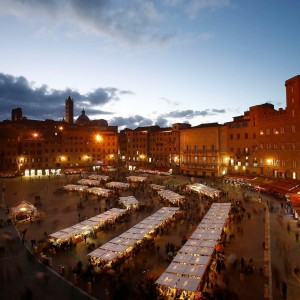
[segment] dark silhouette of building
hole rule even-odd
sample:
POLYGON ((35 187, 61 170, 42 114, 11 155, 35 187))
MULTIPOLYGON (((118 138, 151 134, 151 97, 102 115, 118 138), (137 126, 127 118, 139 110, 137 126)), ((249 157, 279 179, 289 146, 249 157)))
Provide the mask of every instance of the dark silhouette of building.
POLYGON ((22 118, 22 109, 20 108, 15 108, 17 109, 13 109, 12 112, 12 121, 20 121, 22 118))
POLYGON ((72 100, 70 96, 65 100, 65 117, 66 121, 69 125, 73 125, 74 123, 74 105, 73 98, 72 100))

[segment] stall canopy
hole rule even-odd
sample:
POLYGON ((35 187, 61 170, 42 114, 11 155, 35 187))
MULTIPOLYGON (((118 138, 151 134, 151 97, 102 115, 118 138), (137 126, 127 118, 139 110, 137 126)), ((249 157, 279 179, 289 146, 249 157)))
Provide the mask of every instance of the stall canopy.
POLYGON ((130 176, 126 177, 127 181, 130 182, 145 182, 147 179, 147 177, 135 176, 130 176))
POLYGON ((109 197, 110 195, 113 191, 111 190, 98 187, 92 187, 85 190, 88 193, 99 196, 105 197, 109 197))
POLYGON ((117 182, 113 181, 113 182, 106 183, 106 187, 108 188, 117 189, 129 189, 130 186, 129 183, 117 182))
POLYGON ((93 179, 81 179, 76 182, 81 185, 94 186, 99 186, 101 183, 101 181, 93 179))
POLYGON ((185 197, 179 194, 169 190, 158 190, 158 195, 163 199, 169 202, 174 205, 178 205, 182 204, 185 199, 185 197))
POLYGON ((64 188, 64 189, 68 191, 74 191, 81 192, 88 188, 88 186, 80 185, 69 184, 62 187, 64 188))
POLYGON ((207 196, 212 198, 216 197, 220 197, 221 193, 221 191, 210 187, 199 183, 196 183, 185 186, 188 191, 189 190, 196 192, 199 194, 203 194, 207 196))
POLYGON ((139 201, 133 196, 125 196, 127 197, 123 196, 125 197, 119 197, 119 202, 127 209, 137 209, 140 205, 139 201))
POLYGON ((112 209, 81 222, 77 224, 71 226, 49 235, 49 240, 58 244, 60 244, 69 239, 75 237, 75 235, 81 235, 96 229, 100 228, 109 222, 114 222, 117 218, 126 213, 126 209, 112 208, 112 209))
POLYGON ((88 176, 89 179, 94 180, 98 180, 102 182, 106 182, 110 180, 110 177, 105 175, 94 175, 96 174, 88 176))
POLYGON ((216 245, 221 235, 222 229, 215 230, 215 222, 217 222, 217 226, 223 228, 227 219, 231 207, 231 203, 213 203, 210 209, 203 220, 201 222, 191 236, 179 251, 165 272, 160 276, 156 282, 157 284, 183 291, 191 292, 195 292, 198 290, 201 280, 204 275, 209 264, 216 245), (205 222, 204 227, 202 223, 204 219, 205 222))
POLYGON ((156 190, 164 190, 167 188, 163 185, 153 184, 151 184, 149 185, 151 189, 156 190))
POLYGON ((37 212, 37 208, 34 205, 27 201, 24 200, 20 202, 15 206, 11 208, 12 216, 17 219, 24 219, 24 218, 20 218, 18 217, 24 216, 25 218, 27 217, 35 217, 37 212))
POLYGON ((151 216, 145 219, 117 237, 113 239, 99 247, 100 251, 91 251, 88 255, 91 259, 93 263, 97 263, 101 262, 105 264, 109 264, 113 260, 122 257, 125 253, 129 252, 147 236, 157 228, 161 227, 164 223, 166 221, 174 215, 179 209, 178 207, 163 207, 160 209, 151 216))

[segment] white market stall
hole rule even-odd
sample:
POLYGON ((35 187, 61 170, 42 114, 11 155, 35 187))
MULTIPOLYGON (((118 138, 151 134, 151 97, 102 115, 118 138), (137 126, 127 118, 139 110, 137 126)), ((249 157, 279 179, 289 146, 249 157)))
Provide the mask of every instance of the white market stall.
POLYGON ((63 185, 63 189, 67 191, 71 191, 82 192, 87 189, 88 189, 88 186, 80 185, 69 184, 64 186, 63 185))
POLYGON ((133 196, 125 196, 127 197, 123 196, 125 197, 119 197, 119 201, 122 205, 123 206, 128 210, 131 209, 138 209, 140 206, 140 202, 133 196))
POLYGON ((221 193, 221 191, 210 187, 199 183, 195 183, 186 186, 186 190, 196 192, 196 193, 205 195, 211 198, 220 197, 221 193))
POLYGON ((185 200, 185 197, 181 195, 170 190, 158 190, 158 194, 163 201, 171 203, 171 204, 180 206, 180 205, 184 204, 185 200))
POLYGON ((130 176, 126 177, 126 180, 129 182, 135 183, 140 182, 145 182, 147 179, 147 177, 137 176, 130 176))
POLYGON ((153 184, 151 184, 149 185, 152 190, 157 190, 155 191, 164 190, 167 188, 163 185, 153 184))
POLYGON ((24 200, 20 202, 16 205, 17 206, 11 207, 11 215, 12 219, 16 220, 16 221, 32 219, 36 217, 37 213, 37 209, 34 205, 27 201, 24 200))
POLYGON ((107 198, 111 195, 113 191, 111 190, 98 187, 92 187, 85 190, 85 191, 90 194, 103 197, 106 198, 107 198))
POLYGON ((231 203, 214 203, 203 220, 205 219, 204 226, 201 226, 202 222, 198 226, 191 236, 178 252, 166 270, 156 281, 158 293, 164 296, 174 298, 179 292, 181 299, 188 296, 188 299, 194 299, 196 294, 201 292, 203 280, 211 261, 212 254, 214 253, 216 245, 219 239, 228 216, 231 207, 231 203), (223 227, 220 229, 211 229, 211 223, 214 227, 214 221, 218 222, 218 226, 223 227), (213 216, 218 217, 222 216, 222 218, 214 219, 213 216))
POLYGON ((99 186, 101 185, 101 181, 92 179, 81 179, 76 182, 81 185, 94 186, 99 186))
POLYGON ((56 245, 60 245, 65 242, 71 239, 75 243, 82 241, 83 236, 91 233, 100 229, 107 224, 115 222, 121 216, 126 213, 126 209, 112 208, 112 209, 81 222, 77 224, 61 230, 57 232, 53 233, 49 235, 49 241, 56 244, 56 245))
POLYGON ((110 266, 113 260, 120 258, 131 253, 131 252, 135 246, 142 243, 145 238, 151 237, 156 229, 162 226, 167 222, 172 220, 172 218, 180 208, 176 207, 163 207, 156 212, 151 216, 145 219, 117 237, 99 247, 100 251, 91 251, 88 255, 93 265, 104 266, 110 266), (154 223, 153 220, 157 220, 154 223))
POLYGON ((93 174, 93 175, 88 176, 88 179, 101 181, 102 182, 106 182, 110 180, 110 177, 105 175, 97 175, 93 174))
POLYGON ((128 183, 119 182, 111 181, 113 182, 106 183, 106 187, 110 189, 119 190, 126 190, 130 188, 130 184, 128 183))

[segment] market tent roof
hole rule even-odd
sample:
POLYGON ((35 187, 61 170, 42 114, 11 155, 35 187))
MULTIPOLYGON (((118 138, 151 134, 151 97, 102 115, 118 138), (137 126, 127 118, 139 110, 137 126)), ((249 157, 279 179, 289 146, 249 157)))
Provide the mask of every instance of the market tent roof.
POLYGON ((183 271, 183 275, 186 275, 190 277, 202 277, 206 269, 206 266, 200 265, 187 265, 187 266, 184 272, 183 271))
POLYGON ((126 210, 124 209, 112 208, 104 213, 97 215, 96 216, 69 227, 61 230, 55 233, 50 234, 49 237, 53 239, 60 239, 65 240, 63 239, 69 238, 78 234, 81 234, 87 231, 91 231, 92 230, 96 227, 103 225, 103 223, 110 220, 112 221, 118 217, 119 216, 126 212, 126 210))
POLYGON ((159 284, 167 286, 172 288, 176 288, 175 287, 180 278, 180 276, 174 274, 168 273, 164 273, 157 279, 156 283, 159 284))
POLYGON ((15 214, 19 212, 21 212, 30 211, 28 212, 35 211, 33 212, 37 211, 37 209, 34 205, 27 201, 24 200, 20 202, 15 206, 11 208, 12 212, 15 214))
POLYGON ((98 248, 94 250, 90 253, 88 254, 91 256, 97 257, 99 258, 106 253, 106 251, 100 248, 98 248))
POLYGON ((109 176, 101 175, 94 175, 96 174, 88 176, 89 179, 103 181, 109 181, 110 179, 110 177, 109 176))
POLYGON ((128 209, 132 207, 138 207, 140 204, 138 200, 133 196, 126 196, 122 197, 119 197, 119 202, 121 203, 128 209))
POLYGON ((203 265, 207 266, 207 265, 209 262, 211 258, 208 256, 199 256, 193 255, 189 263, 189 264, 194 265, 203 265))
MULTIPOLYGON (((110 257, 116 258, 118 256, 110 256, 109 253, 114 252, 121 256, 124 252, 136 244, 149 234, 153 230, 149 228, 147 232, 145 229, 133 226, 134 230, 130 229, 117 237, 99 247, 99 248, 103 249, 107 251, 107 256, 103 255, 99 259, 110 261, 110 257), (123 241, 127 239, 131 240, 127 244, 123 241)), ((163 207, 153 214, 154 216, 158 214, 163 215, 165 219, 161 220, 161 224, 169 217, 175 214, 179 208, 174 208, 170 209, 167 207, 163 207)), ((92 252, 87 255, 93 258, 92 252)), ((147 218, 143 221, 147 222, 147 218)), ((94 257, 97 258, 99 257, 94 257)))
POLYGON ((185 253, 176 253, 178 254, 174 257, 173 261, 175 262, 186 263, 190 263, 191 260, 193 256, 189 254, 185 253))
POLYGON ((147 177, 137 176, 130 176, 126 177, 127 181, 132 182, 145 182, 147 179, 147 177))
POLYGON ((89 187, 84 185, 79 185, 69 184, 62 187, 66 190, 73 191, 83 191, 89 187))
POLYGON ((113 182, 106 183, 106 187, 111 188, 124 189, 128 189, 130 187, 129 183, 118 182, 112 181, 113 182))
POLYGON ((165 199, 173 204, 177 204, 185 199, 185 197, 179 194, 169 190, 159 190, 158 193, 158 195, 165 199))
POLYGON ((165 272, 176 274, 184 274, 185 270, 187 267, 187 265, 182 263, 174 262, 172 262, 168 267, 165 272))
POLYGON ((212 197, 219 196, 221 193, 221 191, 210 187, 199 183, 195 183, 186 186, 186 189, 194 191, 198 193, 204 194, 210 197, 212 197))
POLYGON ((102 183, 98 180, 90 179, 81 179, 77 181, 78 184, 92 186, 98 186, 102 183))
POLYGON ((151 187, 149 188, 152 188, 154 190, 164 190, 166 187, 163 185, 153 184, 148 185, 151 187))
POLYGON ((96 195, 101 195, 107 197, 112 193, 112 190, 102 188, 98 187, 93 187, 86 189, 86 192, 96 195))
MULTIPOLYGON (((178 289, 190 291, 196 291, 200 283, 201 279, 205 273, 213 254, 215 250, 214 246, 221 234, 222 230, 213 230, 205 224, 205 227, 201 227, 202 222, 201 221, 197 228, 194 232, 191 237, 182 247, 178 252, 169 266, 156 282, 156 283, 178 289), (178 277, 170 277, 174 271, 178 277), (179 266, 181 265, 186 267, 179 266)), ((231 207, 230 203, 222 204, 224 203, 213 203, 208 213, 213 210, 216 214, 220 208, 226 213, 217 222, 223 222, 223 227, 224 225, 231 207)), ((212 218, 211 221, 215 221, 212 218)))

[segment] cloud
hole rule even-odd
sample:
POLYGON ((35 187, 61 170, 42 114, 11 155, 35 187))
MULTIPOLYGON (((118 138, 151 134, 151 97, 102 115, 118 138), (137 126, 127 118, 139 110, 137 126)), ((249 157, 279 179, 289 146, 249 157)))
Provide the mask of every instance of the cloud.
POLYGON ((171 126, 170 121, 169 121, 166 119, 160 116, 156 119, 155 124, 156 125, 157 125, 161 127, 162 128, 166 127, 170 127, 171 126))
POLYGON ((166 98, 163 97, 159 99, 167 103, 168 104, 176 106, 180 105, 179 104, 178 102, 170 100, 166 98))
POLYGON ((152 126, 153 124, 153 120, 149 119, 139 115, 133 115, 135 116, 123 117, 115 117, 109 120, 109 125, 113 126, 117 126, 125 128, 129 128, 133 129, 138 127, 147 126, 152 126))
POLYGON ((198 116, 202 116, 202 117, 215 115, 218 114, 222 114, 226 112, 226 110, 224 109, 216 109, 208 110, 210 109, 206 109, 201 111, 187 110, 179 110, 173 111, 167 114, 162 115, 163 117, 176 118, 184 118, 191 119, 198 116))
POLYGON ((185 11, 191 19, 192 19, 196 18, 199 12, 200 11, 204 9, 217 9, 231 5, 230 4, 230 0, 191 0, 186 2, 185 11))
MULTIPOLYGON (((174 28, 174 20, 180 15, 184 18, 188 17, 194 19, 202 9, 218 9, 230 5, 230 0, 166 0, 162 1, 140 0, 130 0, 126 1, 112 0, 108 1, 104 0, 49 0, 45 1, 35 0, 2 0, 0 3, 0 13, 11 15, 28 21, 33 24, 38 24, 38 33, 43 34, 50 32, 56 33, 61 32, 69 36, 81 34, 86 35, 94 35, 109 41, 117 41, 121 42, 125 45, 132 47, 149 45, 163 46, 177 43, 186 39, 179 36, 179 32, 183 32, 178 28, 174 28)), ((213 37, 213 33, 204 33, 200 35, 202 42, 213 37)), ((180 28, 180 22, 175 25, 180 28)))
POLYGON ((103 114, 113 114, 110 112, 106 112, 99 109, 99 107, 107 103, 119 100, 119 95, 126 94, 134 94, 129 91, 123 91, 113 87, 103 88, 97 88, 93 91, 86 94, 82 94, 67 88, 64 90, 51 89, 46 85, 36 87, 34 82, 30 82, 23 76, 16 77, 11 75, 0 73, 0 119, 10 119, 12 109, 19 107, 23 109, 23 114, 29 118, 42 120, 47 119, 60 119, 64 116, 65 108, 65 104, 64 100, 70 95, 74 100, 75 109, 74 114, 78 114, 83 107, 88 107, 89 116, 103 114))

